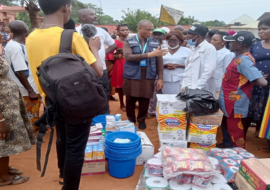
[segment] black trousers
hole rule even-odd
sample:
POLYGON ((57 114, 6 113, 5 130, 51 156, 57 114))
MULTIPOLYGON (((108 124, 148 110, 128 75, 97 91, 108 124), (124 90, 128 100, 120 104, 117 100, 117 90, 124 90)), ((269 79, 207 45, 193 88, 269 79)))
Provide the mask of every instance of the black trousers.
POLYGON ((103 70, 103 75, 100 79, 106 89, 107 96, 108 100, 108 106, 106 106, 106 108, 99 114, 110 114, 109 103, 110 90, 110 86, 108 78, 108 72, 107 70, 103 70))
POLYGON ((150 101, 150 98, 144 98, 138 97, 126 96, 126 111, 128 119, 132 122, 136 123, 136 116, 135 114, 136 102, 139 102, 139 112, 137 117, 137 121, 140 123, 145 121, 146 118, 148 113, 148 109, 150 101))
POLYGON ((60 172, 60 177, 64 178, 64 185, 62 190, 78 190, 79 188, 83 164, 84 162, 85 150, 89 135, 90 131, 90 127, 92 122, 92 119, 84 123, 77 125, 68 125, 62 120, 58 119, 56 123, 57 139, 56 144, 58 160, 58 165, 60 172))

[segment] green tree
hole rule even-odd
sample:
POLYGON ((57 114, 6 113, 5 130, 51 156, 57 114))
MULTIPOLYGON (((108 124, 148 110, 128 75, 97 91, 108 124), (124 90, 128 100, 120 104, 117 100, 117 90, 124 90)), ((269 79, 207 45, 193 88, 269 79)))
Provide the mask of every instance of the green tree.
POLYGON ((192 16, 185 17, 184 14, 178 23, 178 25, 191 25, 196 22, 200 22, 198 20, 193 17, 195 16, 190 17, 192 16))
POLYGON ((10 6, 17 5, 25 6, 25 8, 29 15, 31 27, 33 29, 38 27, 37 17, 36 16, 40 10, 38 7, 38 0, 0 0, 0 3, 4 5, 10 6))
POLYGON ((160 22, 159 21, 157 17, 158 16, 154 16, 150 13, 146 11, 138 10, 140 9, 134 10, 127 9, 127 11, 122 11, 124 14, 124 16, 122 16, 122 22, 126 23, 129 27, 131 31, 136 32, 137 32, 137 25, 139 21, 145 19, 149 20, 153 23, 154 27, 158 26, 160 22))
POLYGON ((81 23, 80 22, 79 18, 78 17, 78 12, 79 10, 87 8, 86 4, 83 3, 78 0, 74 0, 72 1, 72 5, 73 9, 72 7, 71 19, 77 24, 81 23))
POLYGON ((206 26, 220 27, 227 26, 227 24, 223 21, 213 20, 215 21, 206 21, 201 23, 206 26))
POLYGON ((26 23, 29 29, 31 30, 31 25, 30 18, 28 13, 22 12, 23 13, 18 13, 15 18, 16 20, 20 20, 26 23))
POLYGON ((11 0, 0 0, 0 4, 7 6, 16 6, 16 4, 11 0))

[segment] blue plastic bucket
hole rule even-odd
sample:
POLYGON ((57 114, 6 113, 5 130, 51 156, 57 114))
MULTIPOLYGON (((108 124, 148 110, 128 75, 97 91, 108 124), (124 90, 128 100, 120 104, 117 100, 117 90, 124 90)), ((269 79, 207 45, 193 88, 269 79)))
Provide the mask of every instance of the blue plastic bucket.
POLYGON ((114 145, 119 143, 109 143, 105 141, 106 146, 111 149, 120 150, 130 150, 135 149, 140 146, 141 146, 141 142, 140 141, 137 143, 131 146, 126 146, 122 147, 118 145, 114 145))
POLYGON ((119 147, 113 146, 109 144, 105 143, 103 144, 107 147, 106 148, 116 151, 132 151, 136 149, 141 146, 141 142, 138 143, 138 144, 131 147, 119 147))
POLYGON ((141 143, 139 146, 138 146, 132 149, 114 149, 109 147, 105 144, 104 143, 105 147, 105 151, 111 154, 116 155, 131 155, 135 153, 136 153, 142 149, 141 143))
POLYGON ((130 147, 134 147, 134 146, 138 145, 141 140, 140 136, 135 133, 122 131, 117 132, 111 133, 106 136, 106 141, 107 145, 110 145, 114 147, 126 148, 130 147), (114 140, 117 138, 124 139, 128 139, 132 141, 129 143, 114 143, 114 140))
POLYGON ((133 153, 133 154, 128 155, 114 154, 111 153, 106 150, 105 149, 105 154, 107 158, 109 158, 119 160, 126 160, 133 159, 133 158, 138 156, 142 153, 142 149, 138 151, 133 153))
POLYGON ((92 125, 95 125, 97 123, 101 123, 102 124, 104 129, 105 129, 106 125, 106 116, 115 116, 113 115, 100 115, 94 118, 93 119, 92 125))
POLYGON ((136 158, 140 155, 142 151, 141 151, 137 154, 133 155, 133 158, 127 158, 123 157, 122 159, 114 158, 115 157, 110 157, 110 154, 107 155, 105 152, 107 159, 108 157, 108 170, 110 175, 117 178, 127 178, 133 175, 135 170, 136 160, 136 158))

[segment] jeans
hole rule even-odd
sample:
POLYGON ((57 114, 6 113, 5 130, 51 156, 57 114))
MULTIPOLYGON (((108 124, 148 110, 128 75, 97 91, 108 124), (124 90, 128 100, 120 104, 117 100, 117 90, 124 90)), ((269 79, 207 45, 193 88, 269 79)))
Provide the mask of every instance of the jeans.
POLYGON ((106 90, 106 94, 108 99, 108 107, 107 105, 103 112, 100 114, 110 114, 109 104, 110 88, 108 77, 108 73, 107 70, 103 70, 103 75, 100 79, 106 90))
POLYGON ((56 123, 57 139, 56 144, 58 160, 58 165, 60 172, 60 177, 64 178, 64 185, 62 190, 78 190, 79 188, 82 169, 84 161, 85 151, 86 146, 88 139, 90 131, 90 127, 92 122, 92 118, 85 123, 77 125, 67 125, 63 120, 57 119, 56 123))

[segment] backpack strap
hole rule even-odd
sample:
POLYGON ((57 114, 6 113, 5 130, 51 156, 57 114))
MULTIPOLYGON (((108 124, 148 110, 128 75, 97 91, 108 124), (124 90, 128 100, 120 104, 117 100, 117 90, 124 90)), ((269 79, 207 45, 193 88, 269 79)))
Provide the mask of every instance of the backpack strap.
POLYGON ((72 43, 74 30, 65 30, 62 32, 61 39, 59 53, 72 53, 72 43))
POLYGON ((56 121, 56 116, 55 111, 53 106, 51 106, 50 101, 46 101, 48 107, 44 114, 34 123, 35 126, 39 126, 39 131, 37 136, 36 151, 36 159, 37 169, 42 172, 41 177, 44 177, 46 170, 49 158, 49 153, 50 155, 51 148, 53 141, 54 132, 54 128, 56 121), (45 162, 42 171, 41 163, 41 149, 43 141, 43 137, 45 136, 47 130, 49 129, 47 127, 48 125, 51 130, 48 146, 45 158, 45 162))

